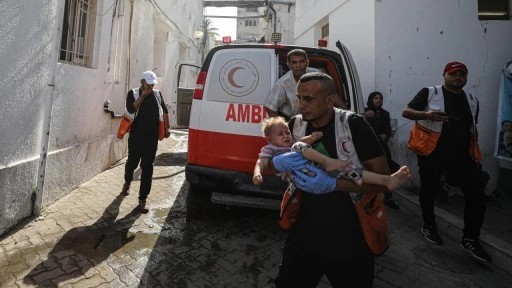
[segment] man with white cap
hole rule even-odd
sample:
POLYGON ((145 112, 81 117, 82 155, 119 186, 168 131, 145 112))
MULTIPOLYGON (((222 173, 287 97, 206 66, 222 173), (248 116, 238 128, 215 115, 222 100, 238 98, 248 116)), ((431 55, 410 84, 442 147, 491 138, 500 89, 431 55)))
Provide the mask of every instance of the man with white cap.
POLYGON ((130 128, 130 135, 128 141, 128 158, 125 167, 124 183, 121 194, 128 195, 134 172, 139 164, 142 172, 140 177, 139 200, 138 208, 141 213, 147 213, 146 200, 150 192, 152 182, 153 166, 157 150, 159 137, 159 127, 163 117, 165 138, 170 137, 170 129, 168 111, 160 91, 153 89, 154 84, 158 84, 155 73, 151 71, 146 71, 142 73, 140 82, 142 86, 130 90, 127 95, 126 100, 126 108, 129 113, 135 114, 135 118, 130 128))
POLYGON ((454 185, 459 186, 464 194, 465 201, 463 234, 460 246, 478 260, 490 262, 491 258, 479 243, 480 232, 486 210, 485 188, 490 176, 481 168, 481 152, 478 146, 478 135, 476 125, 478 121, 479 103, 477 98, 463 90, 467 82, 468 68, 461 62, 451 62, 446 64, 443 72, 444 84, 421 89, 403 111, 401 116, 416 121, 407 146, 417 154, 421 185, 419 195, 424 224, 421 230, 426 240, 432 244, 443 245, 443 240, 437 232, 434 210, 434 198, 442 175, 448 173, 454 185))

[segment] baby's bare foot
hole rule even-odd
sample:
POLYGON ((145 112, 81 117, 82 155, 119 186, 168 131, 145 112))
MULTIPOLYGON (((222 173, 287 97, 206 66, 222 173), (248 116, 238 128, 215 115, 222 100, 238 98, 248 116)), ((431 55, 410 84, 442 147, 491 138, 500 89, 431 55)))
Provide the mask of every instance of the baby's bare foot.
POLYGON ((386 186, 389 191, 393 191, 397 189, 403 185, 410 177, 410 171, 408 167, 406 166, 402 166, 398 171, 389 176, 386 186))

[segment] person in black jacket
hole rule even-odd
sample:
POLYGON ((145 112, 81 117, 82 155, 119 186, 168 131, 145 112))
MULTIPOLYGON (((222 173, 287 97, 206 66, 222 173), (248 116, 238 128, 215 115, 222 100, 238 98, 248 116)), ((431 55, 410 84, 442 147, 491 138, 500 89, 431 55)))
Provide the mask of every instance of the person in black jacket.
POLYGON ((146 200, 151 190, 153 170, 153 164, 155 159, 158 146, 160 121, 163 120, 164 124, 165 138, 168 138, 171 134, 169 121, 168 110, 161 94, 158 90, 154 89, 154 84, 158 84, 156 78, 156 74, 151 71, 146 71, 142 73, 140 82, 142 86, 132 89, 127 93, 126 104, 127 112, 137 114, 131 126, 131 129, 128 141, 128 158, 125 166, 124 183, 121 193, 123 195, 128 195, 134 172, 139 164, 141 169, 139 196, 139 203, 138 207, 141 213, 148 213, 146 206, 146 200))
MULTIPOLYGON (((385 152, 387 161, 392 174, 399 170, 400 166, 399 164, 392 160, 391 154, 387 142, 391 136, 390 113, 382 108, 383 100, 382 93, 375 91, 369 94, 367 102, 367 107, 365 107, 365 111, 364 118, 367 120, 377 136, 385 152)), ((399 209, 399 205, 393 200, 392 193, 384 193, 384 203, 388 206, 394 209, 399 209)))

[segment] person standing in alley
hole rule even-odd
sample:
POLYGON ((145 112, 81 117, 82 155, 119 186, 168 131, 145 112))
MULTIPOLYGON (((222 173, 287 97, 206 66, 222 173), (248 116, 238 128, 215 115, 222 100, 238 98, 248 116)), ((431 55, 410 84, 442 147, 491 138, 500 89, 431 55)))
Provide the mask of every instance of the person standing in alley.
POLYGON ((402 116, 415 121, 408 144, 409 148, 417 154, 421 185, 419 197, 424 224, 421 230, 426 240, 432 244, 442 245, 443 241, 437 230, 434 211, 434 199, 437 186, 444 172, 448 172, 464 194, 465 202, 463 235, 459 245, 478 260, 490 262, 491 258, 479 243, 480 230, 483 224, 486 207, 485 188, 490 176, 482 170, 481 161, 481 153, 478 146, 478 138, 477 127, 479 108, 478 98, 462 90, 467 82, 468 70, 465 64, 458 62, 451 62, 445 65, 443 75, 445 84, 421 89, 402 112, 402 116))
MULTIPOLYGON (((387 143, 392 135, 389 112, 382 108, 383 102, 383 94, 377 91, 375 91, 369 94, 367 102, 367 107, 365 107, 365 111, 364 118, 367 120, 377 136, 386 154, 386 157, 391 173, 397 172, 400 168, 399 164, 392 160, 390 149, 387 143)), ((392 197, 392 193, 384 193, 384 203, 391 208, 395 209, 399 209, 399 206, 392 197)))
POLYGON ((168 111, 160 91, 153 88, 157 82, 155 73, 151 71, 146 71, 142 73, 140 82, 141 86, 133 89, 128 92, 126 99, 126 108, 129 113, 135 114, 135 117, 131 125, 128 142, 128 158, 125 166, 124 183, 121 193, 123 195, 128 195, 134 172, 139 164, 142 172, 140 177, 139 200, 138 207, 141 213, 147 213, 146 200, 151 190, 153 170, 153 165, 156 155, 158 144, 160 123, 163 119, 165 139, 170 136, 170 129, 168 111))

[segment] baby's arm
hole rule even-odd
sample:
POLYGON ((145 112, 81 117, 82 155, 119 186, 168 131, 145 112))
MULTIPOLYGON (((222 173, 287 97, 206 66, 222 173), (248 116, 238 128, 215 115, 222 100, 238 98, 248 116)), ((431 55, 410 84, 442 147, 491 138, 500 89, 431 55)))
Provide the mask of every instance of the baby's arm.
MULTIPOLYGON (((336 170, 341 170, 345 171, 350 167, 348 167, 351 163, 351 161, 345 160, 334 159, 327 156, 313 149, 312 149, 311 145, 300 141, 292 145, 291 151, 297 152, 301 152, 302 155, 305 159, 321 164, 325 170, 329 172, 336 170)), ((307 137, 314 136, 312 134, 307 137)))
POLYGON ((260 185, 263 181, 263 179, 261 173, 263 171, 268 167, 269 167, 270 158, 266 157, 259 157, 257 161, 254 170, 253 177, 253 181, 254 185, 260 185))
MULTIPOLYGON (((316 132, 313 132, 309 135, 303 137, 298 141, 303 142, 309 145, 312 145, 317 141, 323 136, 323 133, 319 131, 314 131, 316 132)), ((310 161, 312 161, 311 159, 310 161)))

